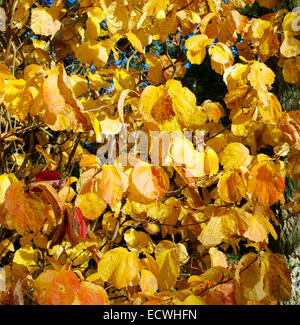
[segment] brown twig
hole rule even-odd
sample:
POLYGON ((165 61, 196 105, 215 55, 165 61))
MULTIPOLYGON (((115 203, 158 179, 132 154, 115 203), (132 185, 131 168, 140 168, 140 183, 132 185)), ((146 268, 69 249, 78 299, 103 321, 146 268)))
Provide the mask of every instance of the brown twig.
POLYGON ((9 22, 7 28, 8 41, 4 58, 3 62, 6 63, 6 61, 12 45, 13 35, 12 31, 12 27, 14 15, 14 13, 18 4, 19 0, 14 0, 10 11, 10 17, 9 22))
POLYGON ((81 138, 82 132, 79 132, 77 135, 75 142, 74 147, 73 147, 68 159, 68 161, 66 165, 66 170, 68 170, 71 164, 75 154, 78 146, 80 142, 81 138))
POLYGON ((23 162, 19 168, 16 172, 15 174, 18 179, 20 179, 23 174, 25 168, 33 152, 34 148, 34 135, 33 130, 31 130, 29 136, 29 144, 28 153, 27 153, 23 162))

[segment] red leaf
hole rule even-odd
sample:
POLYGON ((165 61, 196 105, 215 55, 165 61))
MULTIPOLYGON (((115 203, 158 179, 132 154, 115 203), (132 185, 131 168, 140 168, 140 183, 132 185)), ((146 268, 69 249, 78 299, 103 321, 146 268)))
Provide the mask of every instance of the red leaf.
POLYGON ((73 207, 73 209, 69 207, 66 209, 67 219, 67 224, 66 231, 68 235, 69 239, 72 244, 72 245, 76 245, 80 240, 85 238, 87 234, 87 227, 85 219, 83 216, 82 211, 77 207, 73 207))
POLYGON ((60 179, 62 175, 56 171, 46 170, 47 171, 42 171, 37 173, 35 177, 35 182, 38 182, 58 180, 60 179))

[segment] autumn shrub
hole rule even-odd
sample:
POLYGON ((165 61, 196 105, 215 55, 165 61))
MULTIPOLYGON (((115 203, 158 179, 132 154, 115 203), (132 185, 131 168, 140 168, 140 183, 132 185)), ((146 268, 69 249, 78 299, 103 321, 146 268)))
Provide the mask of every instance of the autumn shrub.
POLYGON ((64 1, 2 0, 6 18, 1 34, 0 97, 0 304, 157 304, 161 305, 248 304, 276 304, 291 297, 290 271, 283 255, 271 251, 269 247, 270 237, 277 240, 279 221, 273 208, 288 209, 293 216, 299 213, 299 190, 291 202, 285 202, 285 179, 300 180, 300 112, 291 107, 289 112, 284 111, 272 88, 279 68, 288 83, 300 86, 300 55, 299 31, 294 28, 299 12, 276 11, 277 0, 218 1, 160 0, 127 1, 88 0, 64 1), (192 67, 204 64, 217 79, 206 82, 200 97, 217 94, 222 99, 206 98, 199 103, 200 95, 193 91, 192 83, 208 77, 200 74, 184 84, 184 78, 192 67), (251 17, 244 12, 253 5, 263 7, 268 11, 263 16, 251 17), (276 60, 278 70, 268 65, 269 59, 276 60), (226 90, 224 96, 219 95, 222 88, 226 90))

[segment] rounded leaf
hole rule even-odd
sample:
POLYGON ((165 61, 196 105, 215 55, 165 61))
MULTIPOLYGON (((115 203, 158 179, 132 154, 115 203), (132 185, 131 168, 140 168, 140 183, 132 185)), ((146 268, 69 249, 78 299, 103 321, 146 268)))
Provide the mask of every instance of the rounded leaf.
POLYGON ((144 162, 140 162, 135 166, 130 175, 129 179, 128 198, 136 202, 147 204, 155 201, 162 197, 166 192, 169 188, 169 179, 167 173, 160 167, 152 166, 148 163, 144 162))

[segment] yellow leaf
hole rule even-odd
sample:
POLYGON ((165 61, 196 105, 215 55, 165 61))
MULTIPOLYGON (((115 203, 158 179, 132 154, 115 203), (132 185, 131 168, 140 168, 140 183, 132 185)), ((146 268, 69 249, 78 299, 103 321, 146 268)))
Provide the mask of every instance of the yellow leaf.
POLYGON ((46 36, 50 36, 55 34, 59 31, 61 27, 61 23, 56 17, 52 16, 50 10, 47 8, 34 8, 31 13, 31 24, 30 26, 34 33, 36 34, 40 34, 46 36))
POLYGON ((144 258, 140 261, 142 269, 145 269, 151 271, 151 272, 158 280, 159 274, 159 267, 157 262, 151 255, 146 252, 145 253, 146 257, 144 258))
POLYGON ((204 173, 210 176, 211 177, 219 172, 219 158, 215 151, 211 148, 208 147, 203 151, 199 153, 203 156, 204 154, 204 173))
POLYGON ((112 119, 107 116, 105 116, 105 119, 101 121, 100 120, 100 125, 102 133, 109 135, 114 135, 120 133, 122 126, 122 124, 119 118, 115 119, 112 119))
POLYGON ((89 154, 85 156, 80 160, 79 165, 82 167, 96 167, 100 165, 101 163, 100 159, 95 155, 91 154, 89 154))
POLYGON ((222 74, 224 73, 225 69, 233 65, 234 59, 231 49, 226 45, 222 43, 218 43, 209 47, 209 54, 211 58, 211 61, 212 69, 216 71, 217 73, 222 74))
POLYGON ((68 186, 65 186, 59 191, 58 195, 60 199, 62 202, 66 202, 70 203, 73 199, 75 197, 76 193, 72 187, 68 186))
POLYGON ((204 273, 199 276, 199 280, 203 282, 206 281, 216 282, 215 283, 222 281, 221 280, 227 272, 227 269, 221 266, 214 266, 216 267, 212 267, 205 271, 204 273))
POLYGON ((130 174, 129 181, 128 194, 128 198, 136 202, 147 204, 155 201, 160 198, 165 194, 169 187, 169 179, 166 173, 162 167, 152 166, 148 163, 140 161, 133 169, 130 174))
POLYGON ((284 56, 288 58, 295 57, 300 54, 300 41, 296 38, 288 34, 288 32, 284 32, 283 42, 282 43, 280 47, 280 53, 284 56))
POLYGON ((102 196, 105 202, 109 204, 114 211, 121 204, 121 200, 126 191, 128 187, 128 175, 119 170, 115 166, 105 165, 102 168, 101 188, 102 196))
MULTIPOLYGON (((81 104, 77 99, 73 90, 72 85, 66 72, 63 65, 61 64, 52 69, 45 70, 44 75, 44 81, 42 87, 42 98, 44 106, 46 106, 46 112, 43 112, 42 117, 45 122, 54 130, 71 129, 80 131, 84 129, 88 121, 87 116, 83 114, 81 104)), ((41 114, 41 112, 37 112, 37 114, 41 114)))
POLYGON ((110 250, 104 254, 102 258, 98 264, 98 272, 102 280, 106 282, 110 282, 116 289, 120 289, 130 285, 130 284, 136 277, 139 270, 139 261, 137 256, 135 252, 129 252, 124 247, 119 247, 110 250))
POLYGON ((222 217, 214 217, 210 218, 209 222, 206 226, 202 231, 198 237, 198 240, 206 247, 216 246, 220 244, 224 238, 223 231, 222 221, 222 217))
POLYGON ((182 265, 186 264, 189 260, 189 255, 185 246, 181 243, 177 243, 175 246, 178 256, 178 260, 181 265, 182 265))
POLYGON ((299 35, 299 30, 298 26, 299 26, 299 21, 300 11, 295 11, 293 12, 289 12, 286 14, 282 23, 282 27, 284 32, 286 32, 287 35, 294 36, 299 35), (298 21, 298 25, 297 24, 298 21))
POLYGON ((254 0, 229 0, 229 3, 231 7, 238 8, 243 8, 247 5, 251 7, 254 2, 254 0))
POLYGON ((29 271, 32 274, 38 267, 37 263, 38 259, 38 250, 30 246, 25 246, 27 247, 22 247, 17 250, 14 255, 13 261, 14 263, 24 265, 29 271))
POLYGON ((79 194, 76 198, 75 202, 75 206, 80 208, 84 217, 90 220, 94 220, 98 218, 104 211, 105 210, 107 205, 102 198, 97 195, 94 193, 87 193, 83 194, 79 194))
POLYGON ((206 46, 213 41, 210 39, 205 34, 201 34, 199 35, 193 36, 187 39, 185 43, 185 47, 186 47, 188 51, 187 53, 187 57, 192 64, 201 64, 203 61, 205 57, 206 53, 206 46))
POLYGON ((243 145, 243 144, 236 142, 227 145, 225 149, 223 151, 221 155, 221 164, 223 165, 224 169, 234 168, 238 168, 242 166, 247 167, 250 163, 252 159, 252 157, 250 156, 248 148, 243 145))
POLYGON ((4 202, 5 196, 6 191, 11 184, 14 183, 18 182, 18 181, 14 174, 4 174, 0 175, 0 204, 2 204, 4 202))
MULTIPOLYGON (((256 254, 252 253, 248 253, 241 258, 236 269, 236 273, 235 277, 237 281, 240 290, 244 299, 253 301, 258 302, 266 297, 266 293, 264 289, 264 275, 260 266, 260 258, 258 258, 256 254)), ((238 304, 241 304, 242 302, 237 301, 238 304)))
POLYGON ((163 250, 157 257, 156 260, 159 266, 159 272, 158 287, 160 291, 167 290, 171 290, 175 285, 176 281, 180 274, 180 266, 179 257, 175 247, 172 248, 163 250))
POLYGON ((186 71, 186 69, 182 62, 172 59, 172 63, 166 55, 157 56, 152 53, 147 53, 146 62, 149 67, 148 76, 147 74, 147 79, 151 81, 151 83, 158 84, 164 83, 167 80, 177 77, 183 77, 186 71))
POLYGON ((139 52, 144 53, 144 47, 141 41, 137 36, 135 33, 129 32, 126 34, 127 38, 134 48, 136 50, 139 52))
POLYGON ((133 228, 131 228, 124 232, 124 239, 129 250, 131 251, 142 252, 146 252, 150 254, 153 252, 154 244, 151 239, 149 235, 142 231, 137 231, 133 228))
POLYGON ((2 211, 0 211, 0 219, 2 224, 9 229, 15 229, 20 234, 25 235, 31 232, 35 233, 40 231, 44 224, 47 218, 49 219, 53 218, 53 211, 47 202, 46 202, 38 195, 34 192, 27 193, 25 184, 22 182, 17 182, 11 184, 7 189, 5 195, 5 199, 2 207, 2 211))
POLYGON ((199 296, 191 295, 188 296, 188 297, 184 299, 183 304, 186 305, 206 305, 205 300, 199 296))
POLYGON ((13 243, 8 239, 5 239, 0 242, 0 258, 4 257, 8 252, 9 251, 13 252, 15 251, 13 243))
POLYGON ((140 285, 142 292, 146 294, 154 294, 158 289, 158 283, 157 279, 154 274, 151 271, 144 269, 141 272, 140 285))
POLYGON ((25 99, 24 93, 25 89, 26 81, 22 79, 11 79, 9 80, 5 80, 5 86, 6 88, 4 94, 4 103, 7 109, 11 115, 18 118, 18 120, 19 120, 23 121, 28 114, 30 110, 28 103, 25 99))
POLYGON ((213 247, 212 246, 209 250, 209 252, 211 259, 211 267, 221 266, 222 267, 227 268, 228 266, 226 256, 223 252, 219 251, 217 248, 213 247))
POLYGON ((284 59, 283 66, 283 70, 282 70, 284 78, 285 81, 300 86, 300 58, 298 55, 296 58, 292 58, 285 60, 284 59))
POLYGON ((70 76, 70 78, 69 78, 74 91, 76 97, 83 95, 87 92, 88 88, 88 84, 86 79, 84 76, 75 74, 75 75, 70 76))
POLYGON ((46 41, 44 41, 36 39, 32 39, 32 43, 34 47, 34 48, 39 49, 46 51, 49 50, 49 46, 48 46, 46 41))
POLYGON ((224 201, 229 203, 240 202, 241 200, 245 195, 245 184, 241 176, 240 176, 235 172, 231 171, 227 171, 220 177, 218 185, 218 191, 221 199, 224 201))
POLYGON ((163 13, 170 1, 168 0, 150 0, 148 1, 147 1, 143 8, 143 12, 148 14, 149 15, 155 15, 162 18, 163 13))
POLYGON ((194 149, 192 142, 183 136, 179 136, 171 139, 169 149, 169 154, 170 158, 175 166, 182 166, 186 169, 187 176, 198 177, 204 176, 205 174, 204 166, 205 154, 194 149))
POLYGON ((264 217, 263 216, 255 215, 251 215, 250 213, 249 218, 249 227, 245 233, 244 232, 243 236, 255 242, 264 242, 262 241, 268 242, 268 232, 265 226, 264 219, 263 221, 264 217))
POLYGON ((172 98, 173 108, 176 116, 179 122, 180 123, 187 127, 193 124, 194 114, 196 110, 196 96, 186 87, 182 87, 181 82, 176 80, 171 79, 166 82, 167 88, 171 98, 172 98))
POLYGON ((261 121, 265 123, 274 124, 279 123, 280 120, 282 116, 282 108, 280 103, 277 97, 272 93, 259 90, 258 93, 259 102, 257 103, 257 107, 258 115, 261 119, 261 121))
POLYGON ((218 123, 221 117, 222 118, 225 114, 225 113, 224 109, 221 104, 217 102, 213 102, 210 100, 205 100, 201 105, 203 108, 206 114, 209 121, 213 121, 214 123, 218 123))
POLYGON ((86 21, 86 39, 89 40, 95 40, 100 36, 100 32, 101 33, 99 20, 92 16, 90 16, 86 21))
POLYGON ((261 90, 265 91, 269 90, 275 79, 275 73, 263 63, 256 61, 252 63, 248 77, 248 79, 250 82, 251 86, 257 90, 261 90))
POLYGON ((4 268, 0 267, 0 294, 2 291, 6 291, 6 272, 4 268))
POLYGON ((92 41, 88 41, 78 46, 76 51, 75 54, 76 56, 80 61, 89 65, 94 65, 97 67, 101 67, 105 65, 109 57, 109 55, 107 52, 106 48, 99 43, 101 42, 92 41))

